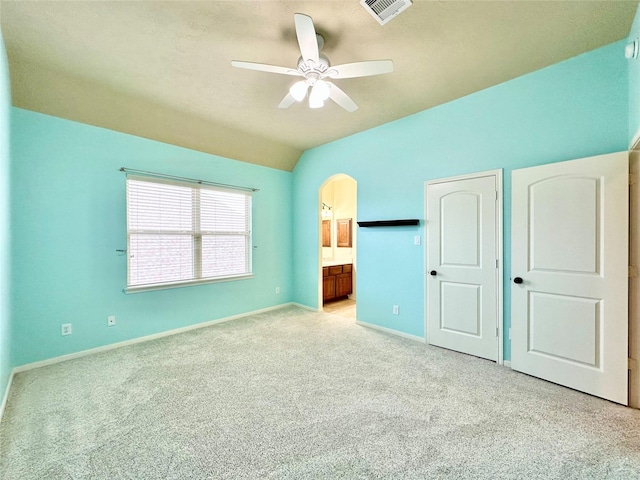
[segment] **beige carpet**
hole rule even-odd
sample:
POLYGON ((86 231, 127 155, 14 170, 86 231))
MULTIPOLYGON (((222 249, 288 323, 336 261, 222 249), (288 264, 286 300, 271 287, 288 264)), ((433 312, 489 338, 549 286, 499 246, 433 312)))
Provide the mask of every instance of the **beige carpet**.
POLYGON ((16 376, 0 431, 0 479, 166 479, 309 478, 380 479, 640 479, 640 412, 532 378, 480 359, 425 345, 355 325, 339 316, 291 307, 22 373, 16 376))

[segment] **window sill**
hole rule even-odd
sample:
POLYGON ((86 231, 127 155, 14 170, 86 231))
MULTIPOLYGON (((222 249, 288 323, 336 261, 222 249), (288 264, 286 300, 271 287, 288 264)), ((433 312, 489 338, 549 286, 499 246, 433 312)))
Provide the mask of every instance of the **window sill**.
POLYGON ((123 291, 123 293, 128 294, 140 293, 150 291, 170 289, 215 283, 249 279, 255 276, 252 274, 241 274, 243 275, 215 278, 204 279, 158 284, 152 284, 126 287, 123 291))

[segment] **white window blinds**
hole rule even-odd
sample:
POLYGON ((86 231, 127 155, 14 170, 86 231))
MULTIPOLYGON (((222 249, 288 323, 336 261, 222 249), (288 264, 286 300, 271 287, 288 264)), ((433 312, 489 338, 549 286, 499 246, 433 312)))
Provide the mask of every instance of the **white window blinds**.
POLYGON ((127 290, 141 290, 174 285, 196 283, 234 278, 251 275, 251 194, 244 191, 128 175, 126 183, 127 199, 128 275, 127 290))

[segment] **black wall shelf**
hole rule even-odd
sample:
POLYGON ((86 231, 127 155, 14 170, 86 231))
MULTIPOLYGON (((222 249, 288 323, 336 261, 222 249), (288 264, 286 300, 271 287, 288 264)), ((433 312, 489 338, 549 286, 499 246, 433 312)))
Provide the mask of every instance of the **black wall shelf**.
POLYGON ((419 224, 419 219, 403 219, 399 220, 392 220, 370 221, 357 221, 359 227, 382 227, 405 226, 414 226, 419 224))

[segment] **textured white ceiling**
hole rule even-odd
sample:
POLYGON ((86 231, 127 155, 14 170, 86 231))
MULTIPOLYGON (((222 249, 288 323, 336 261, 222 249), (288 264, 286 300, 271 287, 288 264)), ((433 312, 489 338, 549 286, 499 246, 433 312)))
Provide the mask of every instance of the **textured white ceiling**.
POLYGON ((414 5, 382 27, 356 1, 311 1, 39 2, 0 2, 1 25, 9 57, 14 105, 25 108, 254 163, 291 171, 302 151, 464 96, 628 36, 638 1, 414 1, 414 5), (310 110, 304 102, 282 111, 277 106, 295 77, 231 68, 231 59, 295 67, 299 53, 292 20, 295 12, 309 14, 325 40, 324 52, 333 64, 379 59, 393 59, 395 72, 375 77, 337 80, 337 84, 360 106, 356 112, 348 113, 330 101, 324 109, 310 110))

